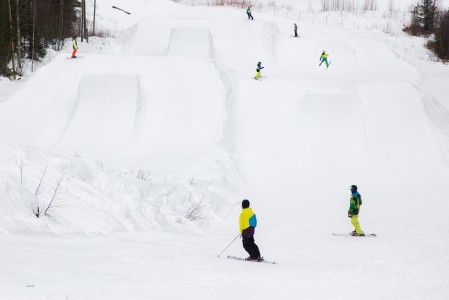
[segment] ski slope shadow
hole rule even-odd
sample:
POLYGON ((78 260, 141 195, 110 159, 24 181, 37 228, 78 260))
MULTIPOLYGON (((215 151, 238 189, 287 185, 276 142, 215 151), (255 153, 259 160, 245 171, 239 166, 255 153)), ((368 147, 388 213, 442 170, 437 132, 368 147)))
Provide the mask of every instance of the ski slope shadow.
POLYGON ((57 144, 56 149, 63 150, 76 149, 76 151, 85 156, 95 159, 113 161, 118 160, 125 153, 130 142, 134 135, 135 120, 138 95, 138 77, 130 75, 110 74, 106 75, 87 75, 83 77, 79 85, 76 104, 65 130, 57 144))

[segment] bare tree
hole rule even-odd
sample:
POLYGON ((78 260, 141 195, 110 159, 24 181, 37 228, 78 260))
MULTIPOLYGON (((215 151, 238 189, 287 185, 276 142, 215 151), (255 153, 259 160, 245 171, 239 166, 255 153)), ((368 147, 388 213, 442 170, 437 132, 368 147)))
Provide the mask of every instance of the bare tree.
POLYGON ((32 5, 33 5, 32 28, 32 55, 31 60, 32 58, 32 72, 36 71, 35 70, 35 63, 34 65, 35 57, 35 35, 36 11, 36 0, 33 0, 32 5))
POLYGON ((46 208, 44 212, 44 215, 48 215, 49 210, 54 208, 61 207, 62 207, 62 203, 57 197, 61 192, 60 190, 62 181, 65 175, 64 173, 57 182, 57 184, 55 188, 51 199, 46 208))
POLYGON ((23 174, 24 168, 23 161, 21 158, 19 167, 20 173, 20 181, 22 185, 23 183, 23 174))
POLYGON ((45 177, 48 167, 48 166, 47 164, 44 170, 42 174, 41 172, 41 176, 37 187, 35 191, 35 196, 38 196, 42 187, 43 183, 43 181, 45 177))
POLYGON ((192 197, 192 193, 190 194, 189 199, 189 203, 191 203, 190 207, 187 210, 184 215, 187 218, 193 221, 201 220, 204 216, 205 211, 208 206, 208 204, 204 202, 204 197, 207 191, 206 189, 202 195, 200 200, 197 202, 192 203, 191 200, 192 197))
POLYGON ((16 79, 16 75, 15 58, 15 48, 13 38, 12 39, 13 33, 12 19, 11 4, 11 0, 8 0, 9 16, 10 25, 11 39, 10 39, 12 54, 12 58, 13 72, 13 76, 14 80, 16 79))
POLYGON ((21 63, 22 56, 21 51, 21 45, 20 40, 21 42, 20 25, 20 19, 19 14, 20 16, 19 9, 19 0, 16 0, 16 22, 17 46, 17 54, 18 58, 17 63, 18 71, 19 69, 21 73, 22 68, 21 63))
POLYGON ((95 36, 95 27, 96 23, 95 25, 96 17, 96 0, 94 0, 94 7, 93 22, 93 36, 95 36))

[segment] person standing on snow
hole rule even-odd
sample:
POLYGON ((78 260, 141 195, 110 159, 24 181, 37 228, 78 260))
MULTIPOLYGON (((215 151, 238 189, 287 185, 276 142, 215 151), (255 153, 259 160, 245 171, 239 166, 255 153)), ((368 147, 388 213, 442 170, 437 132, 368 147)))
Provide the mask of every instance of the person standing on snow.
POLYGON ((76 36, 73 36, 72 39, 73 50, 71 58, 76 58, 76 53, 78 48, 76 40, 76 36))
POLYGON ((243 246, 250 256, 244 260, 258 261, 262 261, 263 259, 260 254, 259 248, 255 243, 254 238, 255 228, 257 225, 257 220, 255 215, 251 208, 249 208, 250 204, 249 200, 242 200, 242 211, 240 215, 239 220, 240 230, 242 238, 243 246))
POLYGON ((256 74, 255 79, 260 79, 261 77, 261 69, 265 68, 261 66, 261 62, 258 62, 256 70, 257 73, 256 74))
POLYGON ((254 18, 253 18, 250 6, 248 6, 246 11, 248 16, 248 19, 250 19, 254 20, 254 18))
POLYGON ((296 23, 294 23, 294 35, 295 33, 294 37, 298 37, 297 31, 298 29, 298 27, 296 23))
POLYGON ((328 55, 325 51, 324 49, 320 58, 321 61, 319 65, 320 67, 322 63, 325 62, 327 67, 329 67, 329 64, 327 59, 328 55))
POLYGON ((350 207, 348 213, 348 217, 352 218, 351 219, 351 222, 355 229, 352 233, 353 236, 364 236, 364 234, 362 230, 361 229, 360 224, 358 220, 358 216, 360 208, 362 204, 362 199, 360 194, 358 193, 356 185, 352 185, 350 188, 351 193, 350 202, 350 207))

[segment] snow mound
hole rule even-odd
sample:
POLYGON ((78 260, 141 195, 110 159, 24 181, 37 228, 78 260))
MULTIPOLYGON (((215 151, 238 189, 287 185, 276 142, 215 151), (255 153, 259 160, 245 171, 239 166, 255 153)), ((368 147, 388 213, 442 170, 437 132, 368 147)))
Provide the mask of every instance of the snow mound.
POLYGON ((157 177, 145 171, 135 172, 123 169, 119 170, 108 169, 97 163, 86 160, 73 153, 55 154, 29 147, 15 148, 0 146, 0 196, 2 200, 2 208, 0 212, 0 233, 9 234, 40 232, 90 234, 96 233, 105 234, 120 231, 156 230, 174 232, 192 231, 196 232, 205 231, 221 223, 219 215, 230 209, 220 194, 227 193, 221 188, 225 185, 219 181, 204 182, 195 178, 172 177, 157 177), (58 180, 61 180, 60 188, 56 189, 58 180), (35 217, 39 207, 40 217, 35 217))

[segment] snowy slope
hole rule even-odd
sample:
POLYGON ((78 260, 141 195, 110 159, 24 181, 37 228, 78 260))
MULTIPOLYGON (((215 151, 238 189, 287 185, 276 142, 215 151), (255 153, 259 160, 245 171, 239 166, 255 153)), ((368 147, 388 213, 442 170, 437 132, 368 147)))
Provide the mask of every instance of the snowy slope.
MULTIPOLYGON (((79 60, 67 60, 68 49, 21 83, 20 87, 0 100, 0 195, 4 202, 0 224, 0 299, 226 299, 253 297, 260 299, 282 299, 294 296, 306 299, 445 299, 449 293, 448 226, 449 203, 444 199, 449 191, 449 106, 446 95, 449 67, 430 61, 421 41, 396 32, 392 35, 345 23, 344 28, 322 22, 300 21, 300 38, 292 39, 292 19, 258 14, 254 22, 247 20, 244 10, 222 7, 184 6, 166 0, 98 1, 99 26, 115 28, 117 39, 110 41, 102 53, 96 46, 80 43, 79 60), (250 199, 259 221, 255 239, 265 257, 280 264, 270 265, 233 261, 215 257, 237 234, 237 219, 242 198, 250 199), (364 200, 360 217, 362 230, 379 234, 375 239, 334 237, 330 233, 352 231, 347 214, 350 184, 357 184, 364 200), (51 216, 38 219, 32 214, 37 202, 48 203, 56 182, 64 173, 62 207, 52 210, 51 216), (186 216, 195 204, 207 205, 196 222, 186 216), (318 60, 323 48, 330 54, 331 66, 327 69, 318 60), (264 65, 262 81, 253 80, 257 61, 264 65), (46 165, 45 187, 37 196, 35 191, 46 165), (131 16, 110 8, 113 4, 129 11, 131 16)), ((224 253, 245 256, 239 240, 224 253)), ((369 18, 383 24, 377 15, 369 18)))

